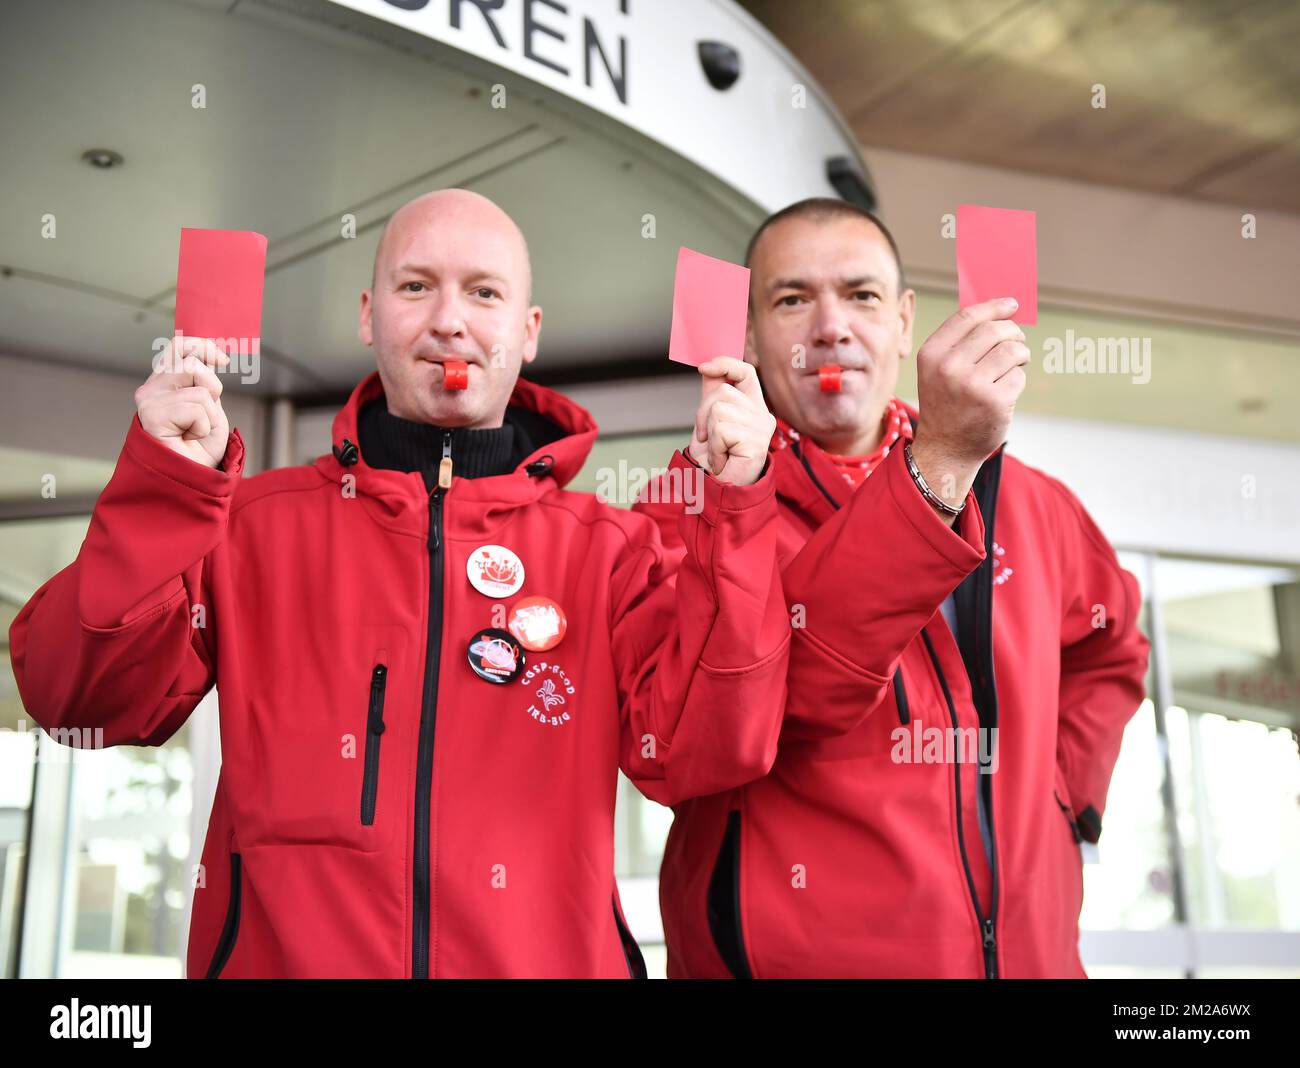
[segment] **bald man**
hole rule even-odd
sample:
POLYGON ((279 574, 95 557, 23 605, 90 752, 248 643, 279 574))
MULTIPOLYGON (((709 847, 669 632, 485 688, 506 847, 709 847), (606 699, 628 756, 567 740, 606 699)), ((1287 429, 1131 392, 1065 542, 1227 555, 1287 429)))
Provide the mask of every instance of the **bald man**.
POLYGON ((241 478, 245 446, 221 409, 223 354, 205 339, 171 345, 144 386, 115 473, 99 499, 78 559, 39 589, 14 622, 9 640, 24 706, 47 731, 100 730, 102 744, 162 745, 215 683, 219 690, 223 766, 196 883, 187 974, 214 977, 625 977, 645 971, 623 916, 614 877, 613 818, 619 768, 649 797, 669 805, 761 777, 776 756, 790 637, 776 564, 775 499, 765 451, 774 428, 751 367, 725 356, 702 367, 701 437, 670 461, 687 557, 674 589, 653 521, 562 487, 580 470, 597 433, 590 415, 562 396, 518 377, 537 355, 542 311, 531 303, 529 254, 517 225, 490 200, 458 189, 418 197, 393 215, 379 241, 371 287, 361 294, 359 334, 378 362, 333 421, 333 450, 310 464, 241 478))

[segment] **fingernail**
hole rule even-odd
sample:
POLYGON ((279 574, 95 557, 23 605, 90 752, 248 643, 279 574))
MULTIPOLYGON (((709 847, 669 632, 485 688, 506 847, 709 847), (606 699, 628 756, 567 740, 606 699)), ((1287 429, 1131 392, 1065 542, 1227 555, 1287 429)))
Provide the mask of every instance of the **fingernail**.
POLYGON ((1019 304, 1017 299, 1013 297, 1004 298, 1005 302, 1014 308, 1018 308, 1019 304))

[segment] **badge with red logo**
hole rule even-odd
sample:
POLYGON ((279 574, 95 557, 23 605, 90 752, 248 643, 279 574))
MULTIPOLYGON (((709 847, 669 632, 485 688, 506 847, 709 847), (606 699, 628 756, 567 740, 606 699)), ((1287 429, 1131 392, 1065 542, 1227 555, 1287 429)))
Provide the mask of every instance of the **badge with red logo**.
POLYGON ((468 662, 475 673, 486 681, 502 685, 509 683, 519 676, 525 665, 525 655, 517 642, 507 631, 488 627, 476 633, 470 641, 467 651, 468 662))
POLYGON ((473 550, 467 561, 467 576, 475 589, 486 596, 493 598, 503 598, 511 596, 522 587, 525 577, 525 569, 519 557, 510 549, 497 545, 485 545, 473 550))
POLYGON ((515 603, 511 608, 507 622, 508 629, 529 651, 543 652, 552 649, 562 641, 567 630, 567 618, 558 603, 547 597, 526 597, 515 603))

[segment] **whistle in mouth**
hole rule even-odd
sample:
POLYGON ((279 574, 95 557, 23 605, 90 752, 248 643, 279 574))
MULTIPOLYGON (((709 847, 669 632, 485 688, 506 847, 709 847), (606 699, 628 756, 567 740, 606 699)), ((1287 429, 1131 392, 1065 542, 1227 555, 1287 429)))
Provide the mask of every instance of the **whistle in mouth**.
POLYGON ((468 363, 463 361, 447 361, 443 363, 444 371, 444 387, 450 391, 461 391, 468 388, 468 363))

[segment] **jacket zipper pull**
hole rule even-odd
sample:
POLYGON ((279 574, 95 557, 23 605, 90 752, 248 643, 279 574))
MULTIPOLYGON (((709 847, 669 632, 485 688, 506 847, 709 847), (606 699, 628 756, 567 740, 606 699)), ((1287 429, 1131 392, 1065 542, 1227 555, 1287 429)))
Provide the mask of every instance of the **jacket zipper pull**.
POLYGON ((429 551, 439 547, 440 542, 438 530, 438 523, 442 496, 451 487, 453 463, 451 456, 451 431, 444 432, 443 453, 439 467, 438 481, 430 496, 429 534, 427 544, 429 551))
POLYGON ((453 465, 451 457, 451 432, 447 431, 444 435, 442 458, 439 466, 438 487, 443 490, 449 490, 451 486, 453 465))
POLYGON ((372 672, 370 711, 368 719, 368 729, 373 734, 378 735, 384 732, 385 726, 382 716, 382 705, 380 697, 386 674, 386 667, 381 664, 375 666, 372 672))
POLYGON ((989 978, 996 978, 996 944, 993 919, 984 919, 983 934, 983 945, 986 957, 986 968, 989 978))

